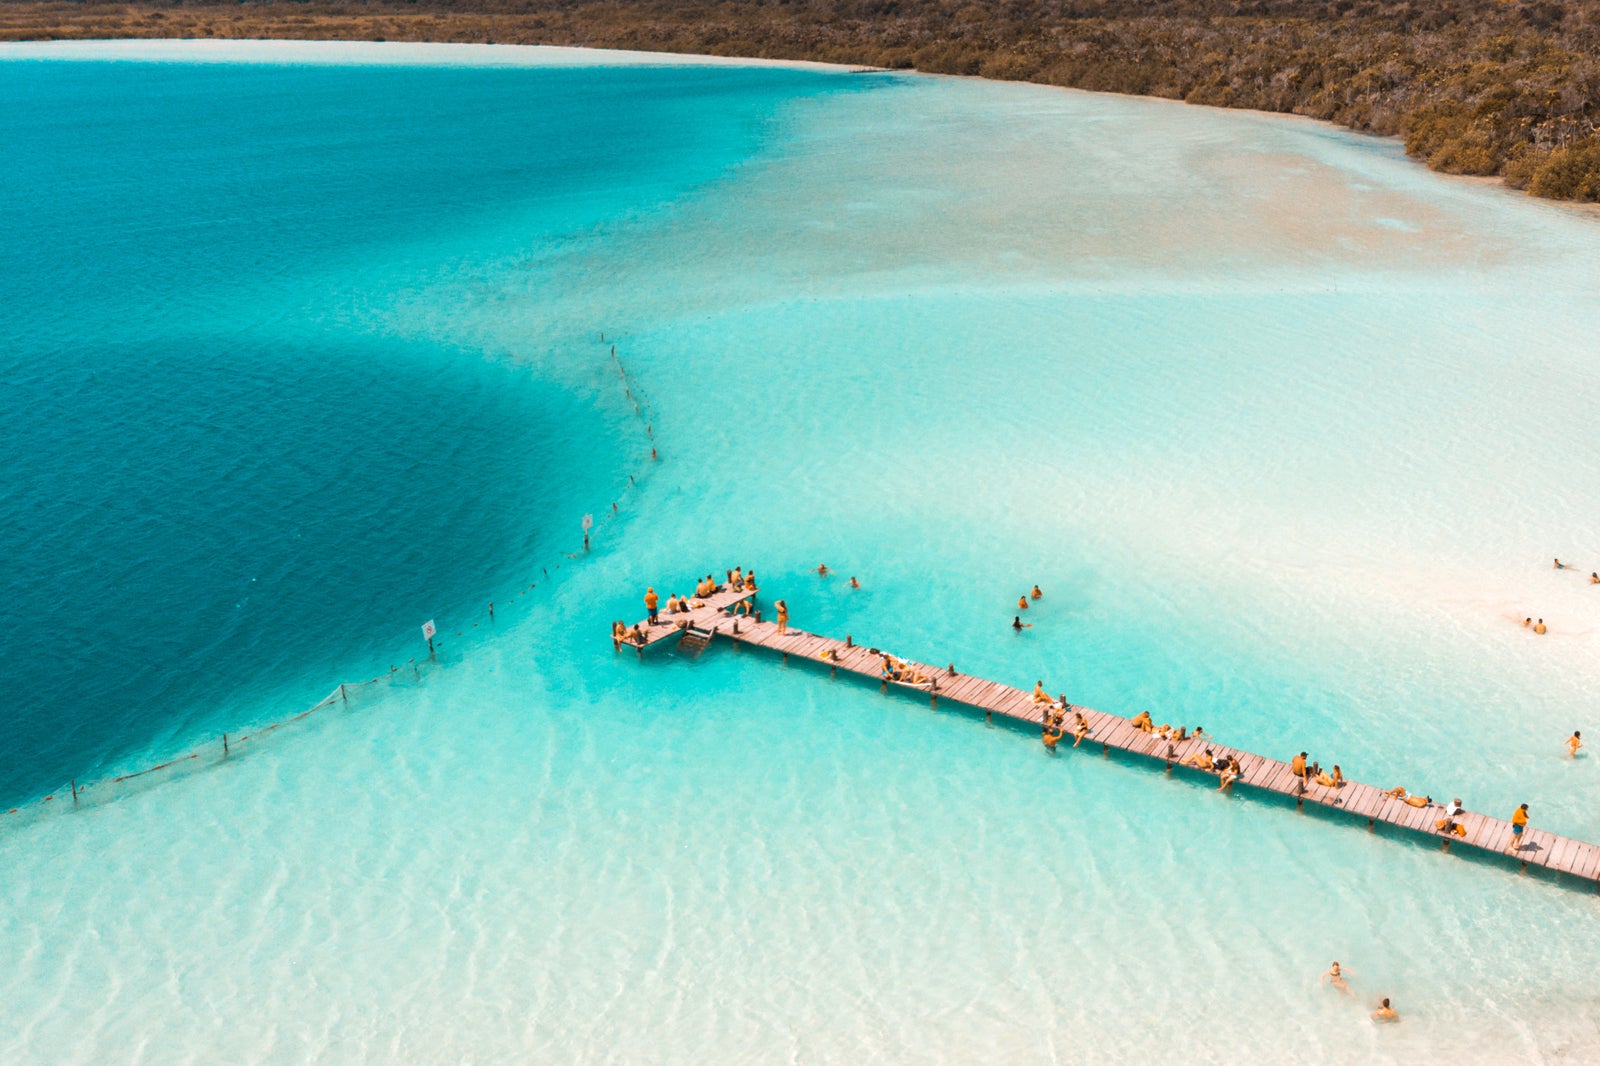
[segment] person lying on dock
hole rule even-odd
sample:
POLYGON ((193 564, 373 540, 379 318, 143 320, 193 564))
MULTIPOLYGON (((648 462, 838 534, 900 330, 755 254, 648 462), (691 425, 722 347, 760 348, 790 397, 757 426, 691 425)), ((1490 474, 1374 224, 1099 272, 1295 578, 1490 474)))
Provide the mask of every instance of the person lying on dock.
POLYGON ((1336 763, 1331 774, 1323 770, 1316 774, 1314 779, 1319 785, 1336 789, 1343 787, 1345 780, 1339 767, 1336 763))
POLYGON ((1205 771, 1211 771, 1215 769, 1215 762, 1210 748, 1201 752, 1193 753, 1185 759, 1184 763, 1205 771))
POLYGON ((1434 801, 1432 801, 1431 796, 1420 796, 1416 794, 1408 794, 1400 797, 1406 804, 1419 808, 1425 808, 1433 805, 1434 801))
POLYGON ((1131 720, 1131 724, 1137 729, 1146 733, 1154 733, 1154 728, 1151 716, 1148 711, 1142 711, 1131 720))
POLYGON ((1014 630, 1019 632, 1024 629, 1033 627, 1031 623, 1022 623, 1019 616, 1015 616, 1012 625, 1014 630))
POLYGON ((1032 699, 1035 704, 1048 704, 1053 702, 1052 698, 1043 688, 1042 679, 1037 681, 1032 694, 1032 699))
POLYGON ((1075 740, 1073 746, 1075 748, 1080 744, 1082 740, 1090 734, 1091 730, 1089 724, 1081 712, 1074 712, 1075 716, 1074 731, 1073 729, 1075 740))

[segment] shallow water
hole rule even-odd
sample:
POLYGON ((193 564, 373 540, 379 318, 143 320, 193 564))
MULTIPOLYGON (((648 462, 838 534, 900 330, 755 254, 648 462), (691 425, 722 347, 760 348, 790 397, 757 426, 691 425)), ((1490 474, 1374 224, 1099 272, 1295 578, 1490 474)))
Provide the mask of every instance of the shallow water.
MULTIPOLYGON (((720 645, 699 658, 614 656, 603 625, 637 613, 644 584, 685 590, 700 571, 753 564, 800 624, 1025 686, 1035 678, 1089 706, 1204 726, 1227 742, 1282 757, 1302 747, 1360 779, 1461 796, 1493 814, 1528 800, 1539 826, 1600 840, 1593 763, 1560 757, 1567 732, 1592 724, 1600 595, 1548 557, 1594 566, 1597 228, 1587 215, 1427 174, 1383 143, 1291 121, 1017 86, 759 69, 449 69, 0 65, 54 103, 52 123, 85 138, 106 94, 62 89, 110 78, 172 124, 231 97, 328 77, 281 116, 341 131, 351 161, 388 160, 397 217, 429 220, 425 233, 375 210, 281 268, 215 269, 188 311, 209 331, 260 307, 246 339, 321 348, 347 377, 296 376, 282 400, 314 406, 351 374, 466 382, 429 400, 449 426, 491 413, 499 435, 534 434, 520 463, 492 466, 497 439, 481 440, 405 506, 449 497, 448 531, 476 522, 535 534, 473 534, 477 554, 438 570, 443 629, 485 620, 477 602, 571 545, 570 515, 603 509, 641 447, 605 359, 611 339, 647 398, 662 459, 599 541, 420 684, 376 688, 217 768, 4 833, 0 1050, 8 1061, 506 1061, 1172 1061, 1600 1061, 1592 894, 1326 819, 1081 752, 1051 760, 1029 736, 720 645), (492 99, 515 117, 558 113, 608 147, 584 161, 528 172, 570 134, 533 125, 517 166, 470 155, 440 170, 434 199, 379 113, 340 110, 406 88, 437 109, 406 129, 407 145, 482 133, 456 123, 492 99), (1315 986, 1333 957, 1353 971, 1359 1006, 1315 986), (1047 591, 1020 637, 1008 629, 1015 595, 1037 580, 1047 591), (1381 1031, 1364 1019, 1373 996, 1392 995, 1406 1022, 1381 1031), (806 573, 822 559, 864 581, 858 592, 806 573), (1531 612, 1553 624, 1541 641, 1513 622, 1531 612)), ((369 583, 373 553, 332 538, 320 560, 393 617, 328 652, 329 683, 391 662, 420 603, 369 583)), ((152 698, 115 753, 84 744, 81 759, 135 763, 211 727, 223 710, 152 698)), ((227 714, 277 717, 286 656, 247 632, 232 646, 271 667, 231 695, 227 714)), ((204 151, 294 159, 289 132, 219 125, 204 151)), ((367 441, 401 416, 355 410, 342 432, 367 441)), ((211 389, 219 420, 258 410, 243 390, 211 389)), ((285 489, 253 468, 237 490, 272 497, 285 489)), ((366 182, 312 198, 336 217, 366 182)), ((223 257, 238 233, 182 241, 223 257)), ((94 279, 113 302, 139 303, 111 274, 94 279)), ((382 463, 342 444, 323 461, 382 463)))

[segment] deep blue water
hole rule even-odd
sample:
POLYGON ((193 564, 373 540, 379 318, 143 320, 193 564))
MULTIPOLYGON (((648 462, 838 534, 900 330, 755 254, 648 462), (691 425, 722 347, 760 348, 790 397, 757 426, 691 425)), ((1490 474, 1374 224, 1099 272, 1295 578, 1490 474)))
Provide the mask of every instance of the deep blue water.
MULTIPOLYGON (((0 799, 15 801, 112 766, 125 767, 198 736, 296 710, 342 679, 366 675, 417 650, 419 622, 471 618, 573 542, 579 514, 604 507, 627 472, 626 411, 603 391, 538 378, 509 351, 487 357, 453 334, 449 308, 407 318, 404 294, 441 273, 494 269, 626 213, 661 208, 754 152, 776 104, 823 82, 799 72, 62 64, 0 63, 0 375, 6 431, 0 435, 0 523, 7 551, 0 586, 9 632, 0 652, 7 699, 0 713, 0 799)), ((570 333, 527 339, 530 351, 587 344, 597 323, 572 322, 570 333)))

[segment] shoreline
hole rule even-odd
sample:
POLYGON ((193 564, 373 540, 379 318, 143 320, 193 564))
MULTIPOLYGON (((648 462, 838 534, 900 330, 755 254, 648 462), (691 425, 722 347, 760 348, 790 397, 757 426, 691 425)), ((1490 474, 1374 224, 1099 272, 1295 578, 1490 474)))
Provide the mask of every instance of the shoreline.
MULTIPOLYGON (((1078 87, 965 74, 950 74, 803 60, 656 50, 542 44, 267 37, 107 37, 0 41, 0 61, 34 61, 185 62, 205 64, 254 63, 265 65, 357 65, 411 67, 471 66, 503 69, 617 67, 680 67, 789 69, 836 75, 882 74, 1024 86, 1086 95, 1116 97, 1304 124, 1404 147, 1400 136, 1353 129, 1330 120, 1297 113, 1193 103, 1164 96, 1086 89, 1078 87)), ((1471 187, 1494 188, 1522 199, 1559 206, 1587 219, 1600 220, 1600 204, 1539 198, 1508 185, 1502 176, 1453 174, 1432 169, 1423 161, 1407 154, 1406 159, 1427 173, 1471 187)))

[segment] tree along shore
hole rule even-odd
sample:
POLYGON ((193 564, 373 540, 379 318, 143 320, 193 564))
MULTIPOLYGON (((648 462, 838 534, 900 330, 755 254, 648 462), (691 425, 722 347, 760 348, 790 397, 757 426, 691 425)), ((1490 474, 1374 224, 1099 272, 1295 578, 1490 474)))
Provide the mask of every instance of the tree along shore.
POLYGON ((0 40, 187 37, 480 42, 567 45, 827 62, 1024 81, 1303 115, 1367 132, 1404 137, 1407 152, 1443 173, 1499 176, 1509 185, 1546 198, 1600 202, 1600 0, 1330 0, 1003 0, 985 3, 931 0, 393 0, 140 3, 9 0, 0 5, 0 40))

